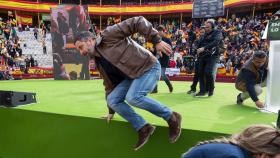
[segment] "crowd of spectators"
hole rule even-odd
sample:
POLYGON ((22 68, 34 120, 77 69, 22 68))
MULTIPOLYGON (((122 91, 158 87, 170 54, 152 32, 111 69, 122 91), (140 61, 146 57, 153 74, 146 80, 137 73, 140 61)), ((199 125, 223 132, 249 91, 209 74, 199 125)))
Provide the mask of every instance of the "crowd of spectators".
MULTIPOLYGON (((223 69, 226 74, 232 75, 236 75, 239 71, 242 66, 252 55, 255 50, 262 50, 268 53, 269 47, 267 40, 261 38, 263 35, 267 24, 270 19, 278 17, 273 17, 271 13, 267 13, 263 14, 257 15, 252 18, 251 16, 237 17, 234 14, 228 19, 220 17, 215 19, 216 29, 222 30, 226 51, 221 56, 219 61, 218 68, 223 69)), ((163 21, 163 25, 165 25, 166 29, 167 37, 172 40, 173 47, 173 55, 170 59, 170 68, 174 67, 179 68, 183 71, 187 71, 188 73, 192 73, 194 68, 194 63, 195 59, 194 55, 191 51, 191 43, 195 43, 193 38, 193 34, 197 35, 196 36, 196 41, 201 35, 201 30, 203 26, 203 21, 194 21, 187 23, 183 23, 180 28, 178 21, 170 21, 166 20, 168 21, 163 21)), ((132 37, 141 45, 152 51, 154 51, 153 45, 146 41, 144 37, 138 34, 136 34, 132 37)), ((153 22, 154 27, 158 26, 158 22, 153 22)))
MULTIPOLYGON (((19 37, 17 33, 19 32, 26 31, 30 31, 30 29, 28 25, 23 25, 19 24, 17 25, 15 20, 13 17, 9 17, 9 19, 4 21, 0 16, 0 80, 8 79, 13 79, 12 75, 12 71, 16 69, 16 68, 20 68, 21 71, 27 74, 30 67, 34 67, 38 66, 37 62, 32 55, 23 55, 22 48, 22 47, 26 47, 26 43, 23 43, 23 45, 21 45, 19 37)), ((38 37, 39 32, 36 26, 33 30, 34 37, 37 41, 38 37)), ((42 27, 42 34, 43 40, 44 38, 47 30, 45 26, 43 24, 42 27)), ((43 41, 42 39, 42 41, 44 46, 44 39, 43 41)))
MULTIPOLYGON (((215 19, 216 29, 222 30, 226 51, 221 55, 218 67, 223 70, 225 74, 236 75, 242 66, 252 55, 255 50, 262 50, 268 53, 269 49, 269 46, 267 41, 261 38, 263 36, 266 25, 271 18, 278 18, 272 16, 272 13, 267 13, 263 14, 260 14, 253 17, 249 16, 237 17, 234 14, 228 19, 220 17, 215 19)), ((164 20, 163 18, 162 23, 166 29, 165 31, 168 38, 172 39, 172 45, 173 53, 171 57, 169 66, 172 68, 178 68, 182 71, 186 71, 188 73, 193 73, 195 57, 191 48, 193 48, 196 40, 200 38, 204 20, 197 20, 189 22, 183 22, 180 27, 180 24, 178 20, 164 20)), ((19 24, 16 28, 16 23, 14 19, 10 18, 6 21, 3 21, 0 17, 0 68, 2 74, 4 73, 9 74, 13 69, 18 67, 27 74, 28 68, 38 66, 32 55, 26 56, 22 55, 22 46, 17 35, 17 31, 30 31, 29 25, 23 26, 19 24)), ((132 38, 138 42, 141 45, 153 52, 154 48, 152 44, 146 41, 144 37, 136 33, 132 38)), ((119 17, 110 17, 108 20, 107 25, 112 25, 121 21, 119 17)), ((41 25, 42 29, 42 36, 44 38, 48 29, 44 25, 41 25)), ((35 40, 38 39, 39 30, 35 27, 33 30, 35 40)), ((152 22, 155 28, 159 25, 158 22, 152 22)), ((44 39, 42 41, 44 46, 44 39)))

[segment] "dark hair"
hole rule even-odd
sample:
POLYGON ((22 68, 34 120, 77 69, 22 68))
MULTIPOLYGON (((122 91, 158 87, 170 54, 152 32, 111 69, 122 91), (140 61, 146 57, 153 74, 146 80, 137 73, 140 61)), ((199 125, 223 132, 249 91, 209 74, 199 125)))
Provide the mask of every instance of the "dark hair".
POLYGON ((255 58, 263 58, 267 57, 267 54, 263 51, 256 51, 253 56, 255 58))
POLYGON ((78 75, 77 72, 73 71, 72 70, 69 74, 71 80, 77 80, 78 79, 78 75))
POLYGON ((61 66, 63 63, 61 56, 57 53, 53 53, 53 58, 54 64, 58 64, 56 65, 61 66))
POLYGON ((78 41, 86 41, 90 39, 96 39, 96 36, 92 33, 89 31, 81 31, 83 32, 79 32, 76 36, 74 40, 74 44, 78 41))
POLYGON ((164 31, 165 29, 166 28, 162 25, 160 25, 157 27, 157 31, 164 31))

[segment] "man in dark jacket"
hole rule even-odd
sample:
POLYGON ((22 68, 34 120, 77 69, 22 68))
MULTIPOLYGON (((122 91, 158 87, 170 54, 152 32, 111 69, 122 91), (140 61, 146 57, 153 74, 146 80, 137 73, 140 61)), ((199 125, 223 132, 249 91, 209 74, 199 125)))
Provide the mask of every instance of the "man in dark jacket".
MULTIPOLYGON (((165 73, 166 72, 166 68, 168 68, 169 64, 169 56, 166 54, 161 54, 163 55, 158 58, 158 59, 161 65, 161 76, 162 78, 165 82, 169 89, 169 92, 172 93, 173 91, 173 87, 169 79, 165 73)), ((162 25, 161 25, 157 27, 157 31, 158 31, 162 41, 163 41, 172 47, 172 43, 170 39, 166 37, 166 35, 164 31, 165 31, 165 27, 162 25)), ((153 91, 153 93, 157 93, 158 92, 157 85, 153 91)))
MULTIPOLYGON (((200 63, 199 59, 196 54, 193 53, 192 55, 195 57, 194 66, 194 75, 192 85, 190 87, 191 89, 186 93, 189 94, 195 94, 196 92, 196 88, 199 81, 199 63, 200 63)), ((204 36, 205 32, 205 28, 203 25, 200 30, 201 36, 202 37, 204 36)), ((199 38, 198 42, 200 40, 199 38)))
POLYGON ((215 29, 215 24, 211 21, 206 21, 205 24, 205 33, 198 42, 197 45, 197 51, 199 58, 200 56, 199 65, 199 74, 200 92, 196 94, 197 97, 204 96, 208 90, 208 96, 212 96, 214 92, 214 85, 215 81, 214 80, 213 71, 215 71, 216 65, 219 58, 219 53, 218 48, 219 44, 222 40, 223 37, 221 32, 220 31, 215 29))
POLYGON ((248 99, 250 97, 255 103, 257 107, 261 108, 265 107, 263 102, 259 100, 258 95, 262 94, 262 87, 266 86, 266 81, 268 69, 267 70, 268 64, 268 58, 265 52, 261 51, 256 51, 251 59, 246 62, 240 71, 237 78, 235 86, 236 86, 236 89, 242 92, 237 97, 237 104, 242 104, 244 100, 248 99))
POLYGON ((90 32, 82 32, 77 35, 75 41, 75 47, 79 50, 81 55, 87 55, 94 59, 97 67, 104 81, 107 103, 111 109, 107 118, 109 120, 111 119, 115 111, 125 119, 132 124, 134 128, 138 131, 139 138, 134 149, 137 150, 145 144, 156 128, 145 121, 141 116, 136 113, 130 105, 146 110, 166 120, 169 126, 169 139, 172 144, 179 138, 181 131, 181 115, 175 112, 172 112, 169 108, 158 102, 146 96, 146 95, 153 90, 160 78, 161 67, 158 61, 149 51, 138 44, 130 38, 131 35, 137 32, 145 36, 148 40, 155 44, 159 54, 163 53, 168 54, 172 53, 169 45, 161 40, 158 32, 153 28, 151 23, 147 21, 144 17, 134 17, 117 24, 108 27, 101 33, 101 37, 97 38, 90 32))

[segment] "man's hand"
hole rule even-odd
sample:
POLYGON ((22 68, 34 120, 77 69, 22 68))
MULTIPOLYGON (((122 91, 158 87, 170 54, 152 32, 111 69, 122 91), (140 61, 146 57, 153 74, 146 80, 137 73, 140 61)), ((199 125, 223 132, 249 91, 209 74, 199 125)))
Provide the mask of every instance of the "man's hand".
POLYGON ((162 42, 156 44, 156 49, 158 53, 160 56, 161 57, 162 57, 162 53, 164 53, 169 56, 172 52, 171 46, 165 42, 164 41, 160 41, 162 42))
POLYGON ((256 106, 259 108, 264 108, 264 103, 258 100, 258 101, 255 102, 256 106))
POLYGON ((107 120, 107 123, 111 123, 109 122, 113 119, 114 115, 115 114, 109 114, 106 116, 100 118, 107 120))
POLYGON ((205 48, 203 47, 198 49, 197 50, 198 55, 199 54, 205 51, 205 48))

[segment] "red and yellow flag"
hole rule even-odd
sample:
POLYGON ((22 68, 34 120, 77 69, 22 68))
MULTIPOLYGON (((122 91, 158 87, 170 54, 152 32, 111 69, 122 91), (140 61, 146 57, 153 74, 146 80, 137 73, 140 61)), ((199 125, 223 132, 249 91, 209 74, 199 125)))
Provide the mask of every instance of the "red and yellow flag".
POLYGON ((16 16, 16 20, 18 24, 28 25, 32 25, 32 16, 26 15, 17 14, 16 16))

